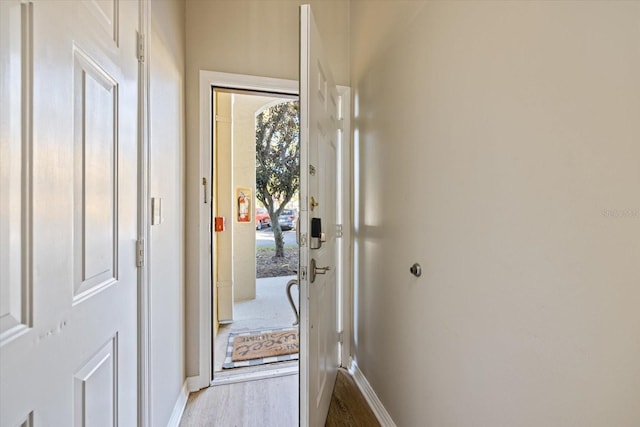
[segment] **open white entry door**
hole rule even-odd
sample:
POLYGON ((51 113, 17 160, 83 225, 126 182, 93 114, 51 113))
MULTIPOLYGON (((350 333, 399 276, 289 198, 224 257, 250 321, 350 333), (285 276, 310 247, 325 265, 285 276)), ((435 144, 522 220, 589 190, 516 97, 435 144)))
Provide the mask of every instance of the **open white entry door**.
POLYGON ((338 191, 337 186, 339 145, 338 116, 338 94, 310 7, 304 4, 301 8, 300 91, 301 125, 300 130, 301 155, 300 168, 300 277, 301 333, 300 388, 300 426, 324 426, 339 365, 338 280, 340 276, 337 245, 338 191))
POLYGON ((136 265, 138 162, 138 63, 136 50, 139 9, 138 1, 52 1, 0 0, 0 137, 0 210, 0 426, 137 426, 137 270, 136 265))

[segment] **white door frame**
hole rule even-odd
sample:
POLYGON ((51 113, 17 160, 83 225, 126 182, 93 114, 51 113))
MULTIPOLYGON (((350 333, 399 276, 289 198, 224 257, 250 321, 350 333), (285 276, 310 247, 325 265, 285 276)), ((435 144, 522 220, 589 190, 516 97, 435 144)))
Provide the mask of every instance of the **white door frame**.
POLYGON ((142 49, 138 67, 138 93, 139 99, 138 122, 138 240, 142 245, 136 249, 143 252, 138 254, 142 263, 138 268, 138 416, 138 426, 145 427, 151 425, 152 416, 150 399, 151 381, 150 374, 151 352, 151 316, 151 312, 149 292, 149 281, 150 263, 149 250, 144 250, 150 239, 150 199, 150 158, 149 141, 150 69, 146 54, 149 52, 150 16, 150 0, 139 0, 139 45, 142 49))
MULTIPOLYGON (((199 290, 199 352, 198 356, 199 374, 188 379, 189 391, 195 391, 211 385, 213 360, 213 327, 212 310, 213 298, 211 277, 212 263, 210 247, 215 247, 215 242, 209 241, 210 211, 213 193, 210 184, 205 190, 208 203, 204 203, 201 195, 198 202, 199 210, 198 244, 199 250, 198 264, 199 290)), ((211 160, 212 146, 212 110, 211 91, 213 87, 299 95, 299 81, 201 70, 199 86, 199 136, 200 142, 199 161, 200 179, 205 176, 210 183, 213 175, 211 160)), ((344 334, 341 358, 342 366, 347 366, 351 352, 351 273, 351 187, 351 149, 349 125, 350 111, 350 88, 339 86, 338 89, 343 100, 344 116, 344 135, 345 141, 341 167, 343 175, 338 183, 341 193, 341 211, 343 216, 339 218, 343 223, 343 236, 339 248, 343 270, 340 296, 342 304, 341 317, 344 334)), ((198 194, 203 195, 203 188, 198 188, 198 194)), ((215 232, 211 238, 215 240, 215 232)))

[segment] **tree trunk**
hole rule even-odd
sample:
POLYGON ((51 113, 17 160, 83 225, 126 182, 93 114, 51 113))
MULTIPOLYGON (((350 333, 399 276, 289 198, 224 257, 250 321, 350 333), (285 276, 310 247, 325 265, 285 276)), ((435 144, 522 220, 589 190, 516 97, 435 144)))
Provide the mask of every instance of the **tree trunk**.
POLYGON ((284 257, 284 237, 279 223, 280 222, 276 221, 272 223, 272 227, 274 235, 275 247, 275 257, 284 257))

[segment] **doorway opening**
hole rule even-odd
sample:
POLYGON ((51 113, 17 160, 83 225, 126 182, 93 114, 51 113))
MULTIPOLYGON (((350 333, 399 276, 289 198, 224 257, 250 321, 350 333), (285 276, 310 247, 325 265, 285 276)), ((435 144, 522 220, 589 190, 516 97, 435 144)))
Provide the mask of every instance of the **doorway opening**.
POLYGON ((293 283, 297 278, 299 247, 296 239, 300 158, 299 151, 299 105, 297 95, 212 87, 213 124, 212 143, 212 221, 213 343, 213 383, 223 383, 275 375, 296 374, 298 370, 299 333, 296 310, 299 306, 298 289, 293 283), (286 291, 291 290, 291 299, 286 291))

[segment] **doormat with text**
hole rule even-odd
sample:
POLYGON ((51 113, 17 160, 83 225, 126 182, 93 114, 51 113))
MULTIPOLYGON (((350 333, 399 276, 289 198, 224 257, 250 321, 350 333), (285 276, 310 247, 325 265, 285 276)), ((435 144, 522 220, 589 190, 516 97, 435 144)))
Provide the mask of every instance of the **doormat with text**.
POLYGON ((297 329, 271 329, 259 331, 249 331, 237 333, 230 333, 225 360, 223 365, 223 369, 227 369, 265 364, 293 360, 297 360, 299 356, 299 333, 297 329))

